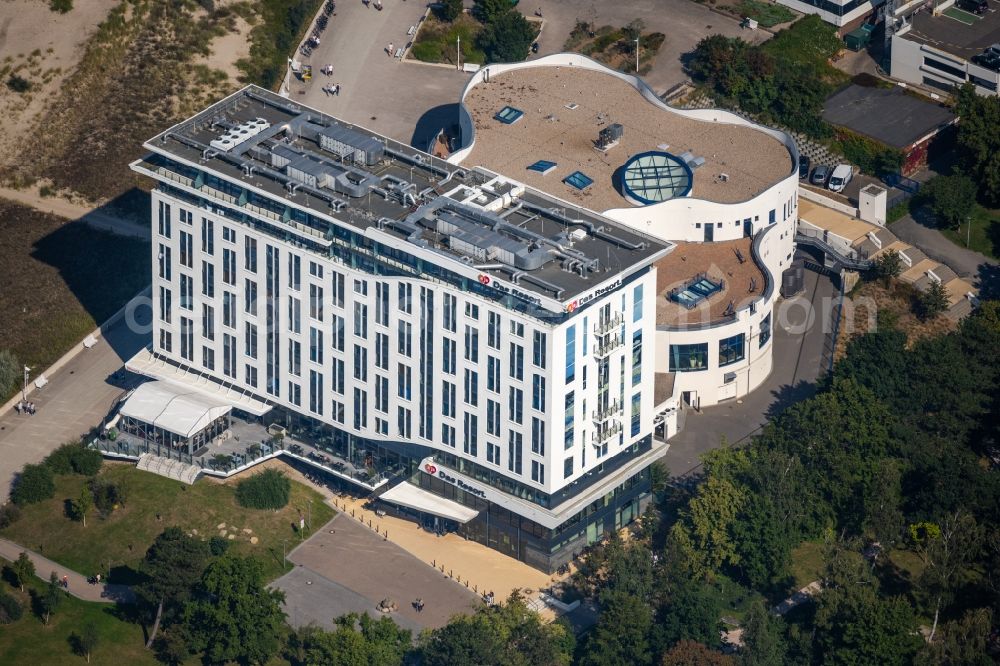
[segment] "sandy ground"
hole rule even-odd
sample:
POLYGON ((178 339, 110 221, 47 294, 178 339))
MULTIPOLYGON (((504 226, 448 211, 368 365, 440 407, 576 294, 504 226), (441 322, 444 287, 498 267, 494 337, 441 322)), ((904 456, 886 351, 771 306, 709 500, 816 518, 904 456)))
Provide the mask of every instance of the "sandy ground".
POLYGON ((215 39, 212 43, 212 53, 207 57, 199 57, 195 62, 227 73, 234 83, 241 72, 236 69, 235 64, 238 60, 249 56, 250 45, 249 34, 252 28, 242 17, 236 16, 236 30, 215 39))
MULTIPOLYGON (((17 94, 4 85, 0 86, 0 161, 12 158, 23 134, 29 130, 37 117, 53 99, 63 81, 74 68, 89 38, 119 0, 88 0, 76 2, 72 11, 62 14, 50 11, 47 2, 40 0, 4 0, 0 5, 0 70, 8 66, 35 86, 28 94, 17 94)), ((7 79, 11 73, 5 72, 2 78, 7 79)))

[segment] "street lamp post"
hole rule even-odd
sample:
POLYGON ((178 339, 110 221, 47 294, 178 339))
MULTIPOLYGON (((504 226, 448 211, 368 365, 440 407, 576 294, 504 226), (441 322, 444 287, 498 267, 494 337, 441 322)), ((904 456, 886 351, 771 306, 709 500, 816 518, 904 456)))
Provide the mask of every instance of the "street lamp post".
POLYGON ((26 402, 26 388, 29 376, 30 368, 25 365, 23 369, 24 373, 23 375, 22 396, 22 402, 26 402))
POLYGON ((639 52, 640 48, 639 44, 640 40, 638 36, 634 41, 636 44, 636 70, 637 76, 639 72, 640 56, 639 52))

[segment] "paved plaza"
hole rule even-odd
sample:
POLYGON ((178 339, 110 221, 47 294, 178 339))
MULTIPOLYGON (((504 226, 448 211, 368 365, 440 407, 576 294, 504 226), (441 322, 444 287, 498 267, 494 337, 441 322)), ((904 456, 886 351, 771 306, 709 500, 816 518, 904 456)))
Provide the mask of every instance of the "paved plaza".
POLYGON ((386 598, 396 601, 400 609, 389 615, 401 626, 415 630, 444 626, 453 614, 472 612, 480 603, 478 595, 461 585, 347 515, 341 513, 288 555, 288 560, 296 565, 296 569, 277 580, 273 586, 286 593, 286 611, 293 626, 303 626, 312 622, 330 628, 333 618, 347 612, 366 612, 375 617, 382 615, 375 607, 386 598), (418 597, 424 601, 425 609, 419 613, 412 604, 418 597))

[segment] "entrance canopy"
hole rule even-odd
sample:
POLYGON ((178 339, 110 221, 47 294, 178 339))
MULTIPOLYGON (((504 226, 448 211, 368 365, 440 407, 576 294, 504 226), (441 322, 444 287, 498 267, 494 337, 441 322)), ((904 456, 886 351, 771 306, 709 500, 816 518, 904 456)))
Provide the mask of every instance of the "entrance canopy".
POLYGON ((165 381, 154 381, 140 385, 121 407, 120 414, 152 425, 185 438, 189 438, 232 410, 230 404, 201 393, 165 381))
POLYGON ((444 518, 456 521, 463 524, 468 522, 478 515, 478 511, 453 501, 433 494, 408 482, 402 482, 381 495, 379 499, 444 518))

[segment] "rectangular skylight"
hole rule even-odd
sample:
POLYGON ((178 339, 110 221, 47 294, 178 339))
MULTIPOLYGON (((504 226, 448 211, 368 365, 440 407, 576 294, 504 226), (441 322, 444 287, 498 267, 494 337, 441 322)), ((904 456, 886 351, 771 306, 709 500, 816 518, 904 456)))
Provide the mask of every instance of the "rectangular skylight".
POLYGON ((540 160, 528 166, 527 169, 539 172, 544 175, 550 172, 556 168, 557 163, 545 160, 540 160))
POLYGON ((498 112, 494 117, 497 120, 505 124, 511 125, 518 121, 523 115, 523 111, 510 106, 506 106, 498 112))
POLYGON ((580 171, 576 171, 563 179, 563 182, 579 190, 583 190, 590 186, 594 182, 592 178, 589 177, 580 171))

